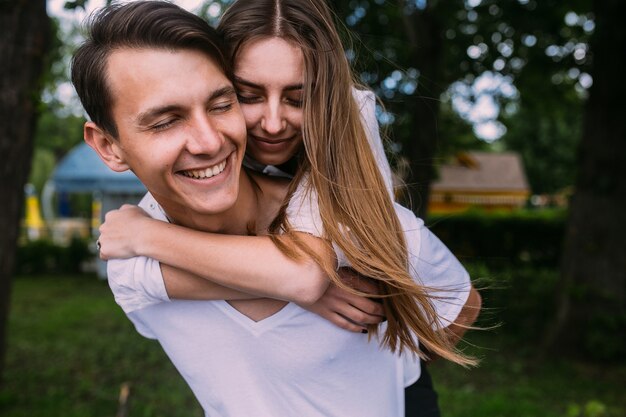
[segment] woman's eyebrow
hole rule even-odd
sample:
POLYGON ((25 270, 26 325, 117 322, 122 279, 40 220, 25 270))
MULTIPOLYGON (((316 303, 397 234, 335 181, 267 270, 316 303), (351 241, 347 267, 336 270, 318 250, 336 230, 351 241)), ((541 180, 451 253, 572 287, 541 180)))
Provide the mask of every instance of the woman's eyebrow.
MULTIPOLYGON (((263 89, 263 86, 255 83, 251 81, 246 80, 240 77, 235 76, 234 79, 235 83, 250 87, 256 89, 263 89)), ((297 84, 289 85, 284 88, 283 90, 290 91, 299 90, 303 90, 303 86, 302 82, 297 84)))

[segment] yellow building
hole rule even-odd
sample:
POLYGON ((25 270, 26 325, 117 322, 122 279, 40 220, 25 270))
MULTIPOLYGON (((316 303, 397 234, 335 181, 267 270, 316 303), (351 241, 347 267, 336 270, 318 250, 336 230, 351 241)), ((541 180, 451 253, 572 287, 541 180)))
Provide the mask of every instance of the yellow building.
POLYGON ((464 152, 456 155, 452 161, 438 167, 439 178, 432 183, 429 204, 429 213, 440 214, 461 212, 473 207, 478 207, 488 210, 511 210, 523 207, 529 198, 530 191, 521 159, 517 153, 509 152, 498 153, 476 152, 464 152))

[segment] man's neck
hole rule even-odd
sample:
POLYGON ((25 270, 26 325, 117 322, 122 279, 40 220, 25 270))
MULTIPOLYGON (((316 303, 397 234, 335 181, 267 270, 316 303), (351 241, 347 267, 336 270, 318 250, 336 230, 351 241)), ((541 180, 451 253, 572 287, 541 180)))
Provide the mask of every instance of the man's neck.
POLYGON ((260 211, 259 202, 259 190, 255 186, 246 172, 242 169, 239 182, 239 191, 237 199, 234 205, 227 210, 221 213, 209 215, 195 212, 185 207, 168 207, 167 202, 158 201, 159 199, 155 197, 165 212, 170 222, 189 228, 202 231, 226 234, 241 235, 245 235, 249 233, 249 227, 255 223, 257 215, 260 211))

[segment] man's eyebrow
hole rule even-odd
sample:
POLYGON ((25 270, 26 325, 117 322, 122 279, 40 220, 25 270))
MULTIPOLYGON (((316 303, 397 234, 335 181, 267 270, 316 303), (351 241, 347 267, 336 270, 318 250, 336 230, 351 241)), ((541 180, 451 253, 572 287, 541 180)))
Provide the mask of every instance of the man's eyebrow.
POLYGON ((207 102, 210 102, 218 98, 230 96, 237 96, 237 92, 236 94, 235 89, 236 88, 231 85, 226 86, 216 90, 213 92, 211 94, 207 100, 207 102))
MULTIPOLYGON (((255 89, 262 89, 264 88, 260 85, 256 84, 252 82, 236 76, 235 75, 234 79, 237 84, 241 84, 255 89)), ((301 84, 295 84, 286 86, 283 90, 289 91, 302 90, 303 88, 303 84, 299 83, 301 84)))
POLYGON ((210 96, 207 101, 209 102, 218 98, 219 98, 231 95, 235 96, 236 92, 233 86, 228 85, 219 89, 214 91, 210 96))
MULTIPOLYGON (((141 126, 147 125, 155 118, 167 113, 183 111, 183 106, 175 104, 171 104, 173 105, 157 106, 140 113, 136 118, 136 123, 141 126)), ((208 103, 218 98, 231 95, 235 96, 236 94, 234 87, 230 86, 226 86, 214 91, 213 91, 207 100, 208 103)))

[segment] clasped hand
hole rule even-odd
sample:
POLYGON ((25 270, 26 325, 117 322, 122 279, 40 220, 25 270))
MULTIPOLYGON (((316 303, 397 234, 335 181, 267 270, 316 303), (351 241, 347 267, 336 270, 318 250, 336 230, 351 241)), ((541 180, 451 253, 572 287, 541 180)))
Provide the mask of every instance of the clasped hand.
POLYGON ((126 204, 117 209, 107 212, 105 216, 105 222, 99 227, 100 235, 98 239, 100 248, 99 252, 100 258, 104 260, 117 259, 125 259, 134 257, 139 255, 139 247, 140 241, 146 222, 157 221, 151 218, 144 210, 137 206, 126 204))

